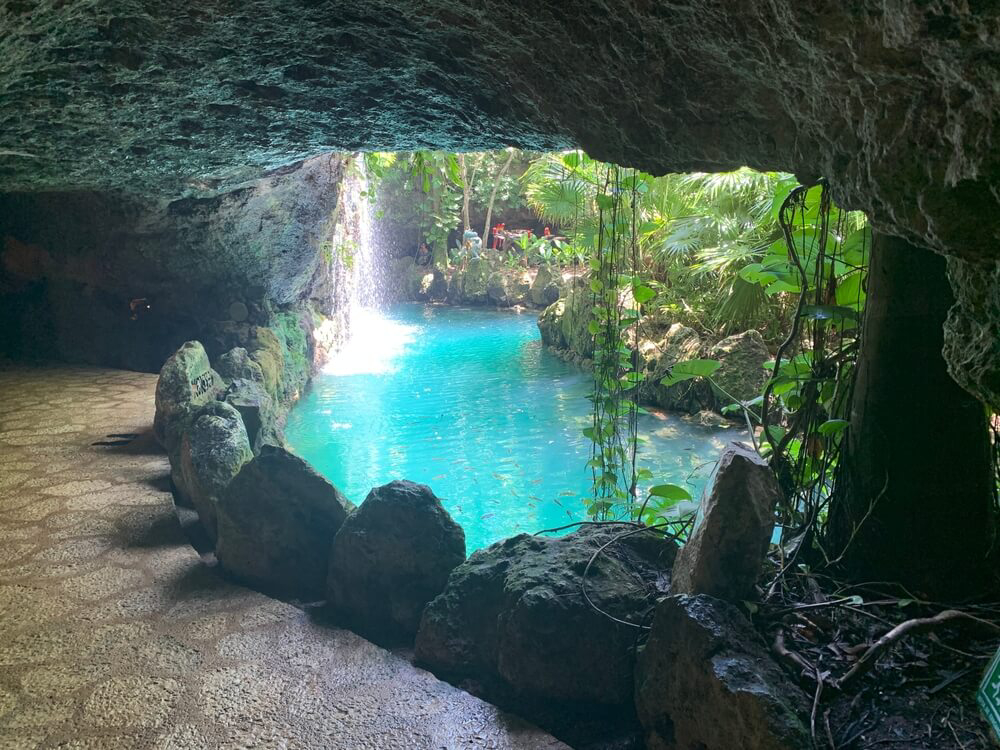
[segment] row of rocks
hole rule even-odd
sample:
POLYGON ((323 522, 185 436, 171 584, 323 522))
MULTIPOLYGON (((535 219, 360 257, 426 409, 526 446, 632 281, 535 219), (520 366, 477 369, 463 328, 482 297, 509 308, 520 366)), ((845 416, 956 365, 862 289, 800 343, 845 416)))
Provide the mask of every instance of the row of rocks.
POLYGON ((415 265, 413 257, 403 257, 395 261, 389 271, 390 280, 395 286, 395 297, 405 300, 443 302, 455 305, 511 307, 525 307, 544 308, 559 299, 565 284, 560 273, 547 266, 541 266, 536 269, 510 268, 500 264, 498 260, 484 257, 469 260, 464 267, 451 267, 444 263, 434 263, 428 266, 415 265))
MULTIPOLYGON (((639 365, 646 377, 639 394, 644 401, 666 409, 694 414, 707 409, 717 410, 738 400, 747 402, 760 394, 769 374, 764 366, 771 356, 759 332, 752 330, 731 336, 714 343, 707 341, 694 330, 679 323, 672 323, 656 315, 648 315, 639 321, 636 345, 640 359, 639 365), (690 380, 668 386, 662 382, 676 363, 700 357, 721 361, 721 367, 711 376, 716 385, 715 389, 700 380, 690 380)), ((588 327, 591 318, 592 296, 586 277, 576 277, 567 287, 563 297, 550 305, 540 315, 538 324, 543 344, 587 367, 593 355, 594 343, 588 327)))
POLYGON ((272 401, 257 353, 235 348, 220 357, 214 370, 200 342, 187 342, 163 365, 157 387, 155 433, 168 452, 176 493, 193 506, 223 568, 235 577, 259 589, 291 598, 317 600, 325 597, 363 627, 384 626, 392 634, 414 635, 423 606, 441 591, 451 570, 465 559, 464 534, 427 486, 398 481, 372 491, 360 510, 300 458, 265 440, 272 401))
POLYGON ((157 399, 159 435, 180 435, 178 490, 189 495, 215 542, 219 565, 235 578, 268 593, 308 601, 324 599, 343 621, 373 637, 414 643, 416 660, 445 678, 503 685, 509 693, 536 704, 604 708, 640 718, 648 748, 702 747, 792 748, 807 739, 799 719, 806 698, 771 659, 759 635, 738 608, 741 600, 753 597, 753 584, 767 548, 779 491, 769 468, 750 450, 735 445, 723 456, 688 543, 683 548, 653 529, 587 524, 574 533, 555 538, 521 535, 476 552, 466 561, 464 533, 429 487, 401 480, 373 489, 358 508, 304 461, 277 445, 263 444, 253 451, 242 413, 224 400, 226 379, 256 382, 252 359, 234 351, 215 374, 195 343, 189 343, 165 367, 157 399), (637 650, 640 635, 653 623, 647 646, 637 650))

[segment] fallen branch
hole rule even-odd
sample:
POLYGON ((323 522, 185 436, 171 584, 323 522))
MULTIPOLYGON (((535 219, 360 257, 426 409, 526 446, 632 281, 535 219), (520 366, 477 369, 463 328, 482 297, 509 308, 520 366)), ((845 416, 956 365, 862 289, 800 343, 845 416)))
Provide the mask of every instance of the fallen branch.
POLYGON ((927 631, 947 622, 958 619, 967 619, 1000 631, 1000 626, 992 622, 974 616, 959 610, 945 610, 932 617, 911 619, 897 625, 881 637, 867 650, 853 667, 842 677, 835 681, 835 686, 842 690, 859 677, 867 673, 874 665, 880 655, 892 645, 907 635, 927 631))

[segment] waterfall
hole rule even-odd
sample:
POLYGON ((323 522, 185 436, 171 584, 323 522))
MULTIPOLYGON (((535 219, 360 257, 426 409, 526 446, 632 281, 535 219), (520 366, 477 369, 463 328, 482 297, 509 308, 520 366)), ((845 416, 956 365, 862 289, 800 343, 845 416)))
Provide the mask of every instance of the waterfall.
POLYGON ((333 247, 346 267, 351 278, 349 308, 352 317, 361 310, 378 308, 382 301, 382 276, 374 243, 374 214, 372 202, 368 196, 370 186, 363 154, 357 153, 346 160, 339 202, 339 214, 333 237, 333 247))
POLYGON ((347 278, 343 287, 347 293, 345 316, 347 335, 343 346, 329 357, 323 371, 330 374, 345 375, 393 372, 393 363, 413 334, 413 328, 386 318, 383 310, 386 300, 382 257, 376 249, 374 227, 374 207, 369 196, 370 186, 363 154, 357 153, 346 160, 339 202, 338 218, 333 233, 332 246, 335 257, 331 260, 347 278))

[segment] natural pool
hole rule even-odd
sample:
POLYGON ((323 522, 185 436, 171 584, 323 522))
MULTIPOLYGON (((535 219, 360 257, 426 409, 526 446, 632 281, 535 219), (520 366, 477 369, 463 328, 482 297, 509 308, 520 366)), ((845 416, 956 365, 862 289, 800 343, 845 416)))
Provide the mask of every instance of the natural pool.
MULTIPOLYGON (((290 413, 285 434, 291 447, 358 504, 373 487, 401 477, 429 485, 464 529, 469 552, 515 534, 552 528, 586 518, 582 499, 590 491, 590 442, 580 431, 590 423, 590 376, 543 349, 533 314, 403 304, 383 314, 364 313, 355 323, 353 340, 331 361, 290 413)), ((697 499, 725 442, 743 437, 738 429, 710 428, 685 422, 674 415, 654 414, 640 417, 640 436, 647 439, 641 450, 639 464, 653 470, 656 483, 684 484, 697 499)))

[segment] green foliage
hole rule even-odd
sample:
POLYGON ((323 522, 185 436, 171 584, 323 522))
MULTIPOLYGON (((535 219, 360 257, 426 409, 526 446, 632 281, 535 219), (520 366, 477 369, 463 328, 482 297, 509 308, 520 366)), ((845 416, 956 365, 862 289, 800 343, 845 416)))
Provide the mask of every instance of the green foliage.
MULTIPOLYGON (((769 458, 788 497, 781 510, 785 541, 807 532, 813 533, 823 522, 832 487, 833 472, 849 422, 847 418, 864 307, 868 257, 872 241, 863 214, 842 211, 832 204, 826 185, 804 188, 780 181, 769 210, 782 229, 782 239, 770 244, 760 259, 743 267, 739 275, 746 283, 756 285, 770 298, 797 297, 788 334, 770 364, 771 374, 761 395, 751 401, 729 405, 727 412, 743 412, 750 426, 759 423, 763 440, 758 450, 769 458)), ((710 378, 719 363, 709 360, 694 360, 676 364, 663 383, 669 385, 693 377, 710 378)))

